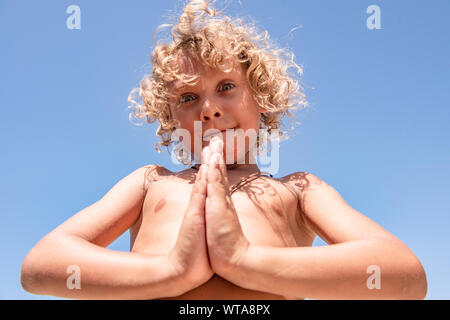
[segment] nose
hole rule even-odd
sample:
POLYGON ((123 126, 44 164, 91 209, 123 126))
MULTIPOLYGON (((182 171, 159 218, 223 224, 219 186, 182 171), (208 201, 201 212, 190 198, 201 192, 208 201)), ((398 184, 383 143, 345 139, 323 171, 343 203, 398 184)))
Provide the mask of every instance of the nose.
POLYGON ((215 103, 208 99, 206 99, 203 105, 202 111, 200 117, 203 123, 204 122, 205 122, 212 119, 217 119, 223 117, 223 112, 219 107, 217 103, 215 103))

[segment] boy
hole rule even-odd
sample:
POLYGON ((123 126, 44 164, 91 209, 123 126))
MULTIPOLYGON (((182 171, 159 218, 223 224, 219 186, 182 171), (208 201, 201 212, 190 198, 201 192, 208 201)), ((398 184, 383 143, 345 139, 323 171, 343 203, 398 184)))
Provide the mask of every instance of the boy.
POLYGON ((253 143, 248 136, 244 137, 244 148, 237 148, 243 132, 254 132, 265 126, 269 132, 278 129, 282 116, 304 101, 298 85, 285 71, 296 64, 282 58, 278 52, 265 50, 255 44, 265 37, 256 35, 248 26, 232 22, 227 17, 219 19, 206 1, 191 1, 185 8, 178 25, 172 27, 173 43, 158 45, 153 53, 153 76, 142 81, 139 95, 144 103, 136 105, 135 115, 160 122, 158 133, 166 147, 170 142, 169 136, 178 128, 187 132, 182 142, 188 152, 202 163, 176 173, 157 165, 151 165, 138 169, 115 185, 102 199, 78 213, 46 236, 30 252, 23 262, 21 279, 23 287, 30 292, 71 298, 128 299, 299 299, 305 297, 316 299, 424 299, 427 288, 425 273, 420 262, 402 242, 369 219, 350 207, 331 186, 312 174, 297 172, 278 179, 262 176, 252 154, 253 143), (105 248, 129 228, 131 237, 131 252, 116 252, 105 248), (79 290, 69 289, 67 269, 74 266, 78 267, 80 279, 79 290), (200 156, 195 144, 198 133, 193 129, 196 121, 202 123, 200 156), (330 245, 325 247, 311 247, 317 234, 330 245), (367 281, 373 268, 381 279, 375 279, 375 288, 367 281))

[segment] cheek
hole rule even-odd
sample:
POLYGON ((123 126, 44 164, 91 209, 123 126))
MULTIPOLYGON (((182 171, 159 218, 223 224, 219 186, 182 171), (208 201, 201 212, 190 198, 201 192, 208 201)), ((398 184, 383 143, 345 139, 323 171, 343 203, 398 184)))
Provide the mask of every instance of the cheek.
POLYGON ((190 110, 184 110, 181 108, 173 113, 174 117, 179 123, 179 127, 191 131, 193 131, 194 125, 193 120, 198 120, 195 116, 194 112, 190 110))
POLYGON ((250 129, 259 130, 260 116, 258 109, 252 99, 243 99, 239 104, 239 109, 235 115, 235 119, 239 122, 239 127, 246 131, 246 130, 250 129))
POLYGON ((179 140, 183 142, 183 144, 187 147, 193 144, 194 130, 194 125, 193 120, 187 113, 178 111, 173 112, 174 119, 176 119, 178 123, 176 130, 178 130, 180 136, 179 140))

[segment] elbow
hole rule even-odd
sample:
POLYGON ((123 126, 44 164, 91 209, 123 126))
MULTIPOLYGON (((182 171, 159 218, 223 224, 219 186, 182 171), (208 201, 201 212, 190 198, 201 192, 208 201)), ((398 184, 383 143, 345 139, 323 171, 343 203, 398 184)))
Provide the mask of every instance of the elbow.
POLYGON ((389 299, 404 300, 422 300, 426 297, 428 289, 427 279, 425 271, 420 261, 412 251, 401 242, 397 241, 389 241, 388 243, 389 249, 394 253, 391 257, 391 265, 395 271, 388 277, 392 280, 392 290, 389 299))
POLYGON ((22 288, 28 293, 40 295, 48 295, 55 283, 59 281, 58 278, 60 278, 58 268, 59 254, 52 243, 61 243, 61 238, 51 238, 47 236, 34 246, 26 256, 22 263, 20 275, 20 280, 22 288))
POLYGON ((405 272, 398 277, 402 280, 400 286, 401 291, 400 295, 400 299, 407 300, 424 300, 427 294, 428 287, 426 275, 425 271, 423 267, 417 258, 416 258, 414 262, 410 264, 406 269, 405 267, 405 272))
POLYGON ((45 285, 46 285, 45 276, 46 272, 38 253, 36 253, 35 247, 25 258, 23 262, 21 267, 20 278, 21 285, 24 290, 29 293, 33 294, 42 295, 46 294, 45 285))
POLYGON ((427 294, 428 288, 426 276, 425 272, 422 267, 420 264, 419 268, 422 269, 414 273, 414 282, 411 286, 410 294, 409 299, 418 300, 424 300, 427 294))
POLYGON ((21 285, 24 290, 29 293, 35 294, 39 294, 39 288, 41 287, 39 279, 41 278, 38 271, 29 254, 25 259, 23 263, 21 268, 20 279, 21 285))

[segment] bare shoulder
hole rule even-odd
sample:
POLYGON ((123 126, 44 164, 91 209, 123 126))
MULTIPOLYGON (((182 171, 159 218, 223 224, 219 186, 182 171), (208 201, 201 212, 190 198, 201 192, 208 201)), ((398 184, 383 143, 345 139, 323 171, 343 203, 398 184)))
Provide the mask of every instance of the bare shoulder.
POLYGON ((372 237, 383 237, 392 239, 396 238, 366 216, 350 206, 343 198, 337 190, 322 179, 311 173, 305 172, 296 172, 286 177, 287 182, 296 189, 299 195, 301 212, 309 227, 321 238, 329 244, 333 244, 372 237))
POLYGON ((331 186, 326 182, 317 176, 309 172, 294 172, 279 179, 285 186, 289 188, 295 192, 297 199, 297 217, 299 224, 305 225, 313 235, 317 235, 316 231, 307 219, 307 215, 305 211, 304 200, 305 194, 310 190, 332 190, 331 186))
POLYGON ((172 172, 163 166, 162 165, 154 164, 150 164, 143 166, 138 169, 135 171, 140 177, 143 182, 143 186, 144 190, 147 190, 150 183, 160 180, 163 177, 168 175, 172 173, 172 172))
POLYGON ((330 187, 328 183, 323 180, 315 175, 309 172, 295 172, 280 178, 280 181, 289 185, 292 186, 300 197, 308 190, 318 189, 330 187))

